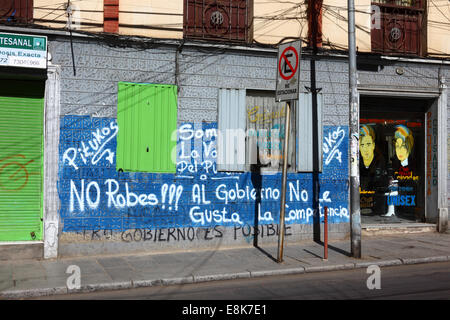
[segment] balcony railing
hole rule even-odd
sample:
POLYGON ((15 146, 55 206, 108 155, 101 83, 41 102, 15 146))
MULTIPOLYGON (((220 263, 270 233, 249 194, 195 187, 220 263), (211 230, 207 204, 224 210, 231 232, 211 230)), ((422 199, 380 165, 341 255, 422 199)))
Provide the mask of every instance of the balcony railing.
POLYGON ((372 4, 376 5, 378 4, 382 6, 394 7, 409 8, 423 9, 424 8, 425 0, 374 0, 372 4))

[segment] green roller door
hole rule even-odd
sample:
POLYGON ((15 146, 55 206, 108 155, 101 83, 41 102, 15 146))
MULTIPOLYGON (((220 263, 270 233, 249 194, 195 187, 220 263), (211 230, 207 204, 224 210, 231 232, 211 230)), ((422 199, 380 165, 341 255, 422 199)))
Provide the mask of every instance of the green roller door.
POLYGON ((173 85, 157 84, 143 84, 119 82, 118 87, 118 108, 117 119, 119 129, 117 143, 116 165, 118 170, 137 172, 176 173, 176 160, 171 159, 176 156, 177 102, 177 87, 173 85))
POLYGON ((0 80, 0 241, 42 240, 42 216, 43 128, 44 91, 43 82, 29 81, 0 80))

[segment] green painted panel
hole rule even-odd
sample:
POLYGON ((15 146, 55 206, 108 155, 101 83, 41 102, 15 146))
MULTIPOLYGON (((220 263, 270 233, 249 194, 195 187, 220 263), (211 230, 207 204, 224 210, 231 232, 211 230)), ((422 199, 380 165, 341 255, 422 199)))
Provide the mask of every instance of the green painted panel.
POLYGON ((177 87, 173 85, 149 84, 142 84, 119 82, 118 87, 118 99, 117 118, 119 129, 117 141, 117 151, 116 158, 117 170, 136 172, 175 173, 176 169, 176 161, 172 161, 172 154, 176 148, 177 110, 177 87))
POLYGON ((42 214, 43 128, 44 90, 43 82, 25 81, 1 80, 0 85, 0 241, 42 240, 43 235, 42 228, 42 214))

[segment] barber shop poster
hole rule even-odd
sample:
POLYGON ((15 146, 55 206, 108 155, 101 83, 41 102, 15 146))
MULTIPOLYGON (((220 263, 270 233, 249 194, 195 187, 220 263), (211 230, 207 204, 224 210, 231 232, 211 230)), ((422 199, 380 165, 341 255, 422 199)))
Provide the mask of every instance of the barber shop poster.
POLYGON ((422 180, 423 173, 417 161, 421 156, 415 142, 415 136, 421 136, 422 126, 421 122, 393 121, 388 122, 380 121, 368 121, 360 126, 359 138, 360 160, 360 205, 362 215, 396 217, 411 220, 416 220, 420 219, 418 212, 418 187, 422 180))

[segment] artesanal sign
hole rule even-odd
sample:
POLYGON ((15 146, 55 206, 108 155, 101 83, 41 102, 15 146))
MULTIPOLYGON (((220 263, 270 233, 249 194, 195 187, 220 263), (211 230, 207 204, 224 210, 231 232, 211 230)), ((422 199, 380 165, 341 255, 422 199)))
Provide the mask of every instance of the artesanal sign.
POLYGON ((0 66, 46 69, 47 67, 47 37, 43 36, 39 36, 16 34, 0 33, 0 66))

